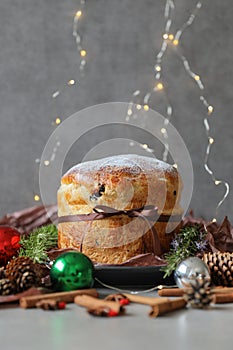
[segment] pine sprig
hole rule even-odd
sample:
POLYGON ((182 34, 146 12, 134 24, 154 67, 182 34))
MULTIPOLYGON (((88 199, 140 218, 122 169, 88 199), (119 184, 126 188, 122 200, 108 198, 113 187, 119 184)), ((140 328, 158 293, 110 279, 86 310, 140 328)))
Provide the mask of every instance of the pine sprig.
POLYGON ((48 258, 47 251, 52 248, 56 247, 58 242, 58 234, 57 227, 51 223, 50 225, 44 226, 37 229, 28 235, 24 236, 21 236, 20 243, 21 247, 19 252, 19 256, 29 257, 36 263, 45 263, 48 258))
POLYGON ((199 252, 203 252, 207 247, 206 233, 197 225, 193 226, 186 227, 180 230, 180 232, 172 242, 171 245, 172 247, 169 253, 165 254, 165 259, 168 264, 161 269, 165 272, 164 278, 171 275, 181 261, 191 256, 195 256, 199 252))

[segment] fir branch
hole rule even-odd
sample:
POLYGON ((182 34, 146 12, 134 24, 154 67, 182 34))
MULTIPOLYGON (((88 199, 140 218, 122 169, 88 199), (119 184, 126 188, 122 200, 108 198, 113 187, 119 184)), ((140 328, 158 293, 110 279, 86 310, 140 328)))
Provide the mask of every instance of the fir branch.
POLYGON ((48 258, 47 251, 52 248, 56 247, 58 242, 58 232, 56 226, 52 224, 44 226, 37 229, 28 235, 21 236, 20 243, 21 247, 19 252, 19 256, 29 257, 36 263, 45 263, 48 258))
POLYGON ((171 275, 181 261, 191 256, 195 256, 198 252, 202 252, 207 248, 206 234, 201 230, 200 226, 196 225, 195 226, 191 226, 181 229, 179 234, 176 237, 171 243, 172 247, 169 253, 165 254, 165 258, 167 265, 162 268, 162 271, 165 272, 164 278, 171 275))

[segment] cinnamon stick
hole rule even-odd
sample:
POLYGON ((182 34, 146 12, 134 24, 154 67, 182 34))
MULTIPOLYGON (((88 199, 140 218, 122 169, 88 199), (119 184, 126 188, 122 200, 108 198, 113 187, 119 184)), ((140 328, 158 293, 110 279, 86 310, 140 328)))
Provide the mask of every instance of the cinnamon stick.
POLYGON ((181 309, 185 307, 187 303, 186 302, 183 298, 179 298, 179 299, 165 301, 152 306, 152 309, 150 313, 149 314, 150 317, 157 317, 173 311, 181 309))
POLYGON ((163 288, 165 289, 158 290, 158 295, 161 296, 172 297, 183 296, 184 292, 184 289, 180 288, 163 288))
POLYGON ((67 302, 65 303, 70 303, 74 302, 74 298, 78 295, 82 295, 85 294, 97 297, 98 295, 97 291, 94 289, 85 289, 81 290, 77 290, 68 292, 61 292, 44 294, 20 298, 20 307, 25 308, 31 308, 36 307, 36 305, 39 301, 48 299, 52 299, 67 302))
POLYGON ((147 297, 139 295, 135 295, 126 293, 122 294, 131 302, 147 305, 153 306, 159 303, 163 303, 165 301, 169 301, 169 299, 168 298, 164 299, 166 298, 151 297, 147 297))
POLYGON ((229 293, 225 293, 219 294, 215 294, 213 298, 213 302, 217 304, 222 303, 233 303, 233 292, 229 293))
POLYGON ((74 301, 77 305, 82 306, 88 309, 89 310, 96 310, 100 309, 104 310, 105 309, 110 311, 114 311, 116 314, 116 315, 123 312, 125 310, 124 309, 120 303, 114 301, 110 301, 103 299, 98 299, 92 296, 86 295, 79 295, 75 297, 74 301))
POLYGON ((233 287, 217 287, 210 290, 215 294, 229 294, 233 293, 233 287))
MULTIPOLYGON (((159 289, 158 294, 159 296, 174 297, 183 296, 186 291, 186 289, 178 288, 165 288, 160 290, 159 289)), ((233 293, 233 287, 217 287, 215 288, 211 288, 211 292, 214 294, 226 294, 233 293)))
POLYGON ((15 303, 19 303, 19 300, 23 297, 25 297, 37 295, 37 296, 42 294, 42 290, 41 290, 37 288, 33 287, 23 292, 11 295, 5 296, 0 296, 0 308, 2 304, 15 303))

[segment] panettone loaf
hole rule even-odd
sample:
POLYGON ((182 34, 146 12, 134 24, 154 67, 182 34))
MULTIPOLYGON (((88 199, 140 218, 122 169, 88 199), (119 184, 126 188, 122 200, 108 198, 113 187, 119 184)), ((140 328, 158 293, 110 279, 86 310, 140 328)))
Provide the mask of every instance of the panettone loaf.
MULTIPOLYGON (((119 155, 98 160, 81 163, 70 169, 62 178, 60 187, 58 191, 58 217, 79 214, 87 214, 92 212, 96 205, 103 205, 120 210, 136 209, 146 205, 153 205, 157 207, 160 214, 169 215, 182 215, 182 210, 179 204, 182 185, 177 169, 170 165, 154 158, 135 155, 119 155)), ((123 214, 99 220, 68 222, 63 222, 58 225, 59 248, 82 248, 82 252, 90 257, 94 262, 114 264, 120 263, 136 255, 154 251, 154 236, 146 221, 142 219, 131 218, 123 214)), ((170 242, 174 235, 173 228, 177 227, 177 222, 156 222, 154 226, 157 232, 162 252, 168 251, 170 242)))

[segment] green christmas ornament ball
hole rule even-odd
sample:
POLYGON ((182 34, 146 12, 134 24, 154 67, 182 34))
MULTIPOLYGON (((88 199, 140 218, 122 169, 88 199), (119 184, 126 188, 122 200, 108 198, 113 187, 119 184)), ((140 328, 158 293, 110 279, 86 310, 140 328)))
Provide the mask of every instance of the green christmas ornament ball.
POLYGON ((69 291, 86 288, 91 288, 94 283, 94 267, 92 262, 87 256, 80 252, 69 251, 62 254, 55 260, 50 271, 50 276, 53 287, 58 291, 69 291))

